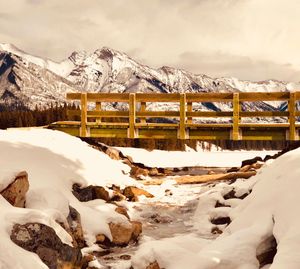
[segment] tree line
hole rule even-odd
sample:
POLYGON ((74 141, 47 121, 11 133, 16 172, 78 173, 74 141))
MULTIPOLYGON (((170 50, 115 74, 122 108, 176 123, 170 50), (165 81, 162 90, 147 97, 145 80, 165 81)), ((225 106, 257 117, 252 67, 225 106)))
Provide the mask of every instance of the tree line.
POLYGON ((0 108, 0 129, 3 129, 15 127, 43 126, 58 121, 64 120, 68 120, 67 111, 69 109, 77 109, 75 105, 59 104, 51 104, 50 108, 40 108, 37 106, 32 110, 27 109, 23 107, 15 107, 13 108, 9 106, 3 105, 0 108))

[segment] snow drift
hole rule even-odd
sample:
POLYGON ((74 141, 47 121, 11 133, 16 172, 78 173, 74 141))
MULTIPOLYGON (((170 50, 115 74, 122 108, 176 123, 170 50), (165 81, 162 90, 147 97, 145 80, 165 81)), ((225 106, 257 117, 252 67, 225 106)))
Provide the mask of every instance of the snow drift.
MULTIPOLYGON (((257 175, 249 180, 234 183, 238 188, 245 191, 252 189, 252 193, 228 213, 232 221, 221 236, 214 240, 210 238, 200 240, 198 234, 191 235, 187 238, 181 237, 170 238, 159 242, 153 241, 148 241, 143 244, 133 260, 134 269, 142 269, 148 264, 156 260, 162 268, 173 269, 187 268, 192 269, 255 269, 260 267, 257 257, 257 249, 269 239, 274 236, 277 244, 277 253, 272 264, 267 264, 262 268, 279 269, 296 269, 300 267, 300 257, 298 253, 300 246, 299 226, 300 222, 298 211, 300 200, 299 192, 300 186, 300 148, 283 155, 274 161, 267 162, 257 175)), ((209 198, 214 200, 213 205, 218 198, 217 189, 212 189, 209 197, 206 192, 200 199, 194 220, 197 228, 202 229, 208 225, 204 222, 197 226, 197 221, 200 222, 205 216, 204 212, 209 198)))

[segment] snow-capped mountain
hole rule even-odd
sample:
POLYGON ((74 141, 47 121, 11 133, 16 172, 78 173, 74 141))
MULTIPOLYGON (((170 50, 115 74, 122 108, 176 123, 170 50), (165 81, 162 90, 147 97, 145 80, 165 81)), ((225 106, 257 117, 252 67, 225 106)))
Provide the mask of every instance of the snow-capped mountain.
MULTIPOLYGON (((287 91, 299 87, 299 83, 290 83, 273 80, 258 82, 243 81, 233 78, 214 78, 204 75, 196 75, 184 70, 164 66, 158 69, 151 68, 137 62, 124 53, 105 47, 92 53, 82 52, 73 52, 70 57, 60 63, 30 55, 12 45, 6 44, 0 44, 0 103, 18 104, 31 108, 36 105, 47 106, 51 102, 65 102, 65 93, 72 91, 105 92, 157 92, 162 93, 185 92, 222 92, 245 91, 287 91)), ((282 104, 278 104, 259 102, 249 109, 257 107, 270 110, 282 104)), ((204 103, 199 105, 198 109, 207 109, 219 110, 218 106, 204 103)))

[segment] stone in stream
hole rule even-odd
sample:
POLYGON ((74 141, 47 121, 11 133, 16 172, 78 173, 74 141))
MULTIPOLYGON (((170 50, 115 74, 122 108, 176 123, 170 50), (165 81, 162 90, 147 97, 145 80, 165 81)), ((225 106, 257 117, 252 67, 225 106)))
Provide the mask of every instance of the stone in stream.
POLYGON ((127 186, 123 191, 123 195, 125 195, 129 201, 138 201, 138 196, 144 195, 144 196, 148 198, 152 198, 155 196, 145 190, 132 186, 127 186))

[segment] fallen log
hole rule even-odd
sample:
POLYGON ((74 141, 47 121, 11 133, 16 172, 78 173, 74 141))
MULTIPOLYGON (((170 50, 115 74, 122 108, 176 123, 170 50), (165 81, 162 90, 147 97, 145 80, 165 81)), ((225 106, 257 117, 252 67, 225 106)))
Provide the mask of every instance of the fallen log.
MULTIPOLYGON (((239 178, 247 179, 255 175, 256 175, 256 171, 250 171, 246 172, 236 172, 217 174, 204 175, 194 176, 183 176, 171 178, 177 182, 175 183, 180 185, 185 184, 195 184, 211 182, 225 180, 235 180, 239 178)), ((150 180, 143 181, 141 182, 145 185, 160 185, 166 180, 164 179, 154 179, 150 180)))

